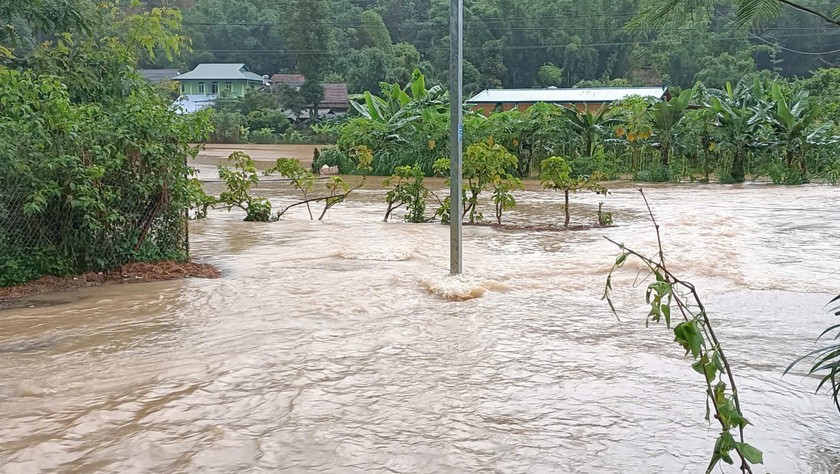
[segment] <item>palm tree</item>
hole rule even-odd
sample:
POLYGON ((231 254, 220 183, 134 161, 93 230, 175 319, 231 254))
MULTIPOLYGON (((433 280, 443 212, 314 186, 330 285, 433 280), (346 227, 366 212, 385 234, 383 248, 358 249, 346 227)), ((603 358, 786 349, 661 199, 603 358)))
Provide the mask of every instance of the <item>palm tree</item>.
POLYGON ((691 18, 695 18, 699 14, 707 14, 720 6, 732 6, 736 11, 736 26, 745 27, 766 22, 775 18, 781 13, 782 8, 790 8, 819 18, 836 26, 840 26, 840 5, 829 15, 810 8, 804 4, 788 0, 664 0, 649 3, 627 26, 632 30, 657 30, 683 23, 691 18))

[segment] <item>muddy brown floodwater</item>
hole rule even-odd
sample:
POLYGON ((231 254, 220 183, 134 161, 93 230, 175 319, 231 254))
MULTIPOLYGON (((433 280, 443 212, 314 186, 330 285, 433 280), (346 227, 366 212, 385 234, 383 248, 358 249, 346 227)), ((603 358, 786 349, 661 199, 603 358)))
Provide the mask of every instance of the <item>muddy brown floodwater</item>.
MULTIPOLYGON (((644 328, 643 287, 632 288, 635 275, 631 265, 615 282, 619 323, 600 299, 606 273, 617 252, 602 238, 606 235, 639 249, 653 251, 655 239, 637 191, 628 184, 602 200, 615 217, 617 227, 577 232, 505 232, 485 227, 465 227, 466 278, 448 278, 448 229, 441 225, 382 224, 382 190, 364 190, 330 212, 325 222, 310 222, 301 210, 280 223, 241 223, 242 215, 216 212, 191 227, 192 249, 198 259, 219 265, 224 278, 90 288, 38 297, 51 306, 0 311, 0 471, 7 473, 58 472, 473 472, 694 473, 704 471, 718 429, 704 421, 705 408, 702 382, 664 327, 644 328)), ((781 373, 791 360, 814 347, 814 337, 832 322, 823 307, 840 286, 838 190, 830 187, 720 186, 648 186, 648 195, 660 221, 672 269, 698 284, 737 374, 751 442, 766 453, 758 473, 840 473, 840 417, 826 395, 814 395, 815 379, 781 373)), ((560 221, 560 194, 532 190, 520 193, 511 223, 545 224, 560 221)), ((573 222, 586 223, 594 214, 599 198, 593 195, 573 196, 573 222)), ((292 199, 284 183, 267 183, 261 192, 278 204, 292 199)))

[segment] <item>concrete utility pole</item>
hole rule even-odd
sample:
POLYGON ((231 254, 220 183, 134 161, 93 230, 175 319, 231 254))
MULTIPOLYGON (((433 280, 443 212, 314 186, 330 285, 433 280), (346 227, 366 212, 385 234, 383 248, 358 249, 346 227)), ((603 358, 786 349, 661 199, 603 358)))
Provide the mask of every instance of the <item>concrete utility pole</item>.
POLYGON ((462 167, 463 145, 463 100, 462 96, 463 84, 463 0, 451 0, 450 25, 450 132, 450 158, 451 162, 450 177, 450 271, 452 275, 459 275, 463 273, 462 224, 461 212, 462 206, 462 167))

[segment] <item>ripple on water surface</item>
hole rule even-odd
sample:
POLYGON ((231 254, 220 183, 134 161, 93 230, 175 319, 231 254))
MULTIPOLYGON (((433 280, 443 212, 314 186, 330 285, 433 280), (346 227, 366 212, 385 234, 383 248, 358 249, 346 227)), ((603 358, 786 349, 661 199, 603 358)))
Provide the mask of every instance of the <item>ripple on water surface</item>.
MULTIPOLYGON (((656 238, 637 190, 619 187, 609 196, 575 195, 572 202, 574 223, 587 224, 601 200, 615 218, 617 227, 570 232, 516 233, 471 226, 464 227, 466 276, 447 277, 449 229, 444 226, 378 222, 384 211, 382 192, 362 192, 332 210, 325 222, 311 222, 301 208, 274 224, 242 223, 237 216, 217 212, 191 226, 192 248, 199 258, 221 265, 224 278, 93 288, 67 293, 64 304, 0 312, 0 463, 2 472, 251 472, 286 470, 296 472, 703 472, 717 431, 704 421, 703 386, 665 327, 645 328, 639 265, 629 263, 613 282, 620 322, 600 299, 606 274, 618 251, 604 236, 645 252, 656 252, 656 238)), ((822 311, 835 286, 840 220, 835 217, 836 190, 825 187, 724 186, 652 186, 647 193, 662 228, 666 254, 674 270, 697 283, 738 376, 751 442, 764 450, 766 472, 840 472, 840 448, 835 413, 827 397, 814 395, 815 380, 780 374, 795 356, 813 348, 813 338, 832 321, 822 311)), ((558 224, 562 219, 559 193, 523 192, 509 218, 514 224, 558 224)), ((286 187, 266 188, 266 194, 278 205, 292 200, 286 187)))

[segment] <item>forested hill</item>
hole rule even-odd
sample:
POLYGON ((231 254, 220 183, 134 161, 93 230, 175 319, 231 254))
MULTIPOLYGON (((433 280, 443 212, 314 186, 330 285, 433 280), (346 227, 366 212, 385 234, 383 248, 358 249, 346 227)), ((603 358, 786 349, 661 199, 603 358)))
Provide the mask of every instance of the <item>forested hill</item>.
MULTIPOLYGON (((488 87, 575 86, 582 82, 642 85, 667 84, 691 87, 697 80, 712 88, 756 70, 771 70, 788 77, 808 76, 813 69, 840 64, 840 29, 812 16, 786 9, 779 18, 761 28, 747 31, 733 27, 734 12, 726 6, 677 26, 653 33, 629 33, 623 28, 643 4, 643 0, 465 0, 465 88, 472 92, 488 87)), ((182 57, 180 66, 190 67, 200 62, 243 62, 260 75, 305 70, 328 79, 346 81, 353 92, 376 88, 378 81, 406 81, 414 67, 419 66, 434 80, 445 81, 448 68, 448 0, 200 0, 177 0, 177 6, 183 11, 185 32, 193 39, 193 51, 182 57)), ((830 12, 831 3, 807 0, 809 8, 830 12)))

